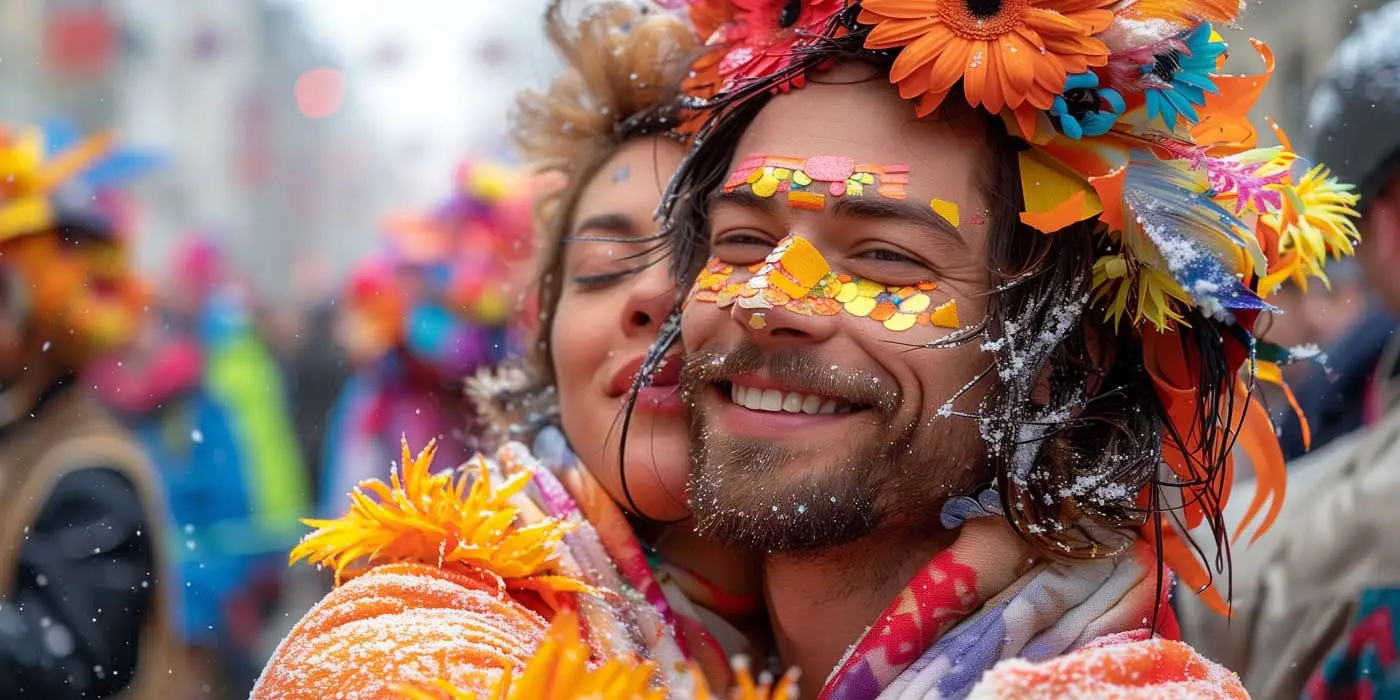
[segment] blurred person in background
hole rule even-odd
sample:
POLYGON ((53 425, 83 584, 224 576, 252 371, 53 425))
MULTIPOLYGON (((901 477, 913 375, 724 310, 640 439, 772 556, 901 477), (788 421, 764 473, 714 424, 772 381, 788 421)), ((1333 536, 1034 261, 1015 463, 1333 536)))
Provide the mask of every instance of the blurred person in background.
POLYGON ((192 235, 181 240, 171 258, 169 287, 162 297, 173 329, 197 340, 203 357, 202 377, 208 392, 231 412, 234 435, 246 466, 247 490, 253 505, 254 530, 246 533, 250 549, 260 549, 270 554, 283 552, 298 540, 299 519, 310 513, 306 471, 291 420, 290 399, 281 367, 253 321, 254 303, 252 290, 242 281, 220 247, 210 238, 192 235))
POLYGON ((56 123, 48 128, 0 132, 0 698, 165 698, 175 687, 180 665, 174 655, 174 633, 163 598, 174 593, 164 569, 167 520, 157 480, 135 440, 112 419, 78 379, 93 358, 127 340, 135 328, 147 295, 129 269, 124 231, 129 222, 121 200, 110 188, 143 164, 140 156, 112 151, 110 137, 79 138, 71 129, 56 123))
POLYGON ((320 494, 323 488, 324 452, 328 430, 327 424, 339 391, 350 376, 349 357, 335 335, 341 312, 338 296, 321 258, 313 253, 294 269, 294 312, 297 318, 295 342, 286 363, 293 405, 293 417, 304 462, 309 471, 309 493, 320 494))
POLYGON ((184 688, 171 697, 244 698, 250 686, 248 669, 261 663, 233 644, 230 635, 239 621, 227 619, 232 598, 248 585, 248 544, 251 510, 243 464, 230 412, 204 388, 202 349, 196 339, 173 328, 165 319, 162 309, 156 308, 146 315, 131 346, 106 358, 87 373, 101 400, 132 430, 159 475, 165 491, 169 517, 162 545, 178 571, 174 608, 181 643, 186 651, 184 688))
MULTIPOLYGON (((1362 240, 1357 257, 1366 289, 1375 299, 1328 353, 1337 382, 1318 376, 1297 390, 1305 408, 1323 397, 1343 414, 1309 414, 1321 434, 1313 439, 1316 451, 1290 464, 1287 502, 1273 528, 1251 547, 1238 549, 1233 556, 1233 620, 1204 611, 1190 595, 1178 598, 1184 636, 1205 653, 1239 674, 1253 697, 1322 699, 1400 697, 1400 551, 1385 535, 1400 526, 1395 504, 1400 498, 1400 345, 1393 333, 1395 314, 1400 313, 1400 156, 1400 44, 1400 2, 1392 2, 1358 20, 1356 31, 1339 46, 1310 102, 1309 120, 1314 126, 1308 155, 1334 166, 1337 177, 1359 184, 1362 240)), ((1243 483, 1235 488, 1246 494, 1254 487, 1243 483)), ((1238 513, 1226 513, 1227 524, 1238 520, 1238 513)))
POLYGON ((214 402, 226 409, 249 507, 248 517, 231 532, 245 561, 239 567, 241 585, 228 589, 229 597, 223 601, 222 659, 229 688, 250 688, 258 666, 280 634, 289 582, 284 556, 301 536, 299 519, 312 513, 308 473, 301 459, 285 375, 255 319, 255 295, 218 244, 207 236, 191 235, 181 239, 172 255, 163 303, 173 332, 196 339, 202 359, 202 387, 214 402))
MULTIPOLYGON (((548 189, 536 210, 543 237, 539 283, 540 337, 527 362, 480 374, 471 384, 488 429, 482 447, 500 448, 499 472, 479 473, 467 500, 441 477, 426 485, 431 454, 405 460, 396 475, 394 496, 432 503, 429 516, 366 522, 362 500, 391 494, 375 485, 343 519, 326 522, 296 554, 340 568, 354 556, 356 537, 392 539, 349 580, 309 612, 276 653, 254 693, 254 698, 321 698, 337 691, 376 697, 402 683, 441 681, 478 692, 498 679, 502 664, 520 666, 537 650, 546 619, 573 630, 572 605, 587 623, 586 641, 564 653, 580 659, 630 655, 656 663, 669 682, 685 674, 685 661, 696 661, 713 687, 729 687, 728 656, 741 651, 763 659, 761 602, 753 558, 698 537, 688 517, 683 486, 689 471, 689 438, 677 388, 680 360, 675 354, 641 394, 623 454, 621 410, 647 353, 680 291, 659 253, 655 212, 663 190, 685 151, 665 100, 700 41, 683 21, 624 1, 590 5, 575 24, 555 2, 548 15, 547 32, 569 68, 546 91, 522 93, 513 134, 532 165, 566 177, 548 189), (432 536, 436 521, 458 511, 509 526, 470 544, 476 555, 460 560, 462 549, 432 536), (539 560, 528 541, 548 542, 553 553, 539 560), (571 595, 581 583, 604 595, 571 595), (344 561, 331 552, 349 544, 344 561), (503 575, 508 596, 493 581, 503 575)), ((527 697, 570 667, 540 648, 539 672, 511 681, 512 697, 527 697)), ((356 290, 370 300, 386 300, 365 275, 356 290)), ((555 687, 578 690, 584 679, 575 676, 555 687)))
POLYGON ((529 257, 530 231, 528 178, 499 164, 481 160, 464 164, 455 175, 453 198, 427 215, 393 217, 386 225, 386 251, 363 262, 352 276, 344 301, 341 337, 356 371, 339 394, 329 421, 322 473, 322 511, 340 512, 345 494, 364 479, 385 477, 403 438, 418 446, 438 437, 442 462, 459 465, 477 449, 477 428, 471 424, 475 412, 463 389, 465 379, 479 368, 502 360, 521 345, 516 320, 518 288, 513 262, 529 257))

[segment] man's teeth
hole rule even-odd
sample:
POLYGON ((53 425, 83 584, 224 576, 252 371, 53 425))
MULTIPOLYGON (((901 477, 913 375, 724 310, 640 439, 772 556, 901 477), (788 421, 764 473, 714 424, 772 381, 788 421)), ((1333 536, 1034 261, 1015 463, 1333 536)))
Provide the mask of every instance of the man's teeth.
POLYGON ((786 392, 770 389, 762 389, 745 387, 735 384, 732 388, 731 397, 734 404, 741 405, 751 410, 770 412, 805 413, 810 415, 843 413, 850 412, 850 406, 843 402, 815 395, 798 392, 786 392))

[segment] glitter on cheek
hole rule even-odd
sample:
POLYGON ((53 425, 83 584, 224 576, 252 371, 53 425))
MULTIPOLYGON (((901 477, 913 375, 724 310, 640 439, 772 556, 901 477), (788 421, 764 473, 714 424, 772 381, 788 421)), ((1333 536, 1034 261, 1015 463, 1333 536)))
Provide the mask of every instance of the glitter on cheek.
MULTIPOLYGON (((833 316, 843 312, 859 318, 869 318, 882 324, 888 331, 901 332, 920 327, 960 328, 955 301, 949 301, 930 311, 933 302, 929 294, 939 288, 934 281, 924 281, 908 286, 889 286, 833 272, 824 257, 810 242, 799 236, 791 235, 781 241, 763 262, 747 268, 754 275, 746 280, 735 279, 735 267, 713 258, 698 277, 692 299, 725 307, 735 304, 749 310, 766 310, 781 308, 793 314, 808 316, 833 316)), ((746 323, 755 330, 766 328, 769 320, 763 313, 754 313, 746 323)))

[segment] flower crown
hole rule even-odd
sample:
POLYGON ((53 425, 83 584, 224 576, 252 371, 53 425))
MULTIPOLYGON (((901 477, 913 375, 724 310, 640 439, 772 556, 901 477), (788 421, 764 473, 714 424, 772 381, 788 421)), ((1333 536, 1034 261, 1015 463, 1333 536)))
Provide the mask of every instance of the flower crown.
POLYGON ((858 27, 868 29, 862 47, 895 56, 888 78, 922 118, 947 101, 960 98, 1005 120, 1009 131, 1032 146, 1021 155, 1025 224, 1048 234, 1096 217, 1111 245, 1094 267, 1096 293, 1110 320, 1167 330, 1193 306, 1228 324, 1271 307, 1264 300, 1287 279, 1305 287, 1310 276, 1325 280, 1325 259, 1350 254, 1360 235, 1352 221, 1358 196, 1320 165, 1305 168, 1278 127, 1283 147, 1256 148, 1257 132, 1247 116, 1274 70, 1273 54, 1262 42, 1253 42, 1266 67, 1263 75, 1220 75, 1228 48, 1211 23, 1233 23, 1243 3, 1239 0, 690 0, 691 21, 712 51, 698 62, 690 84, 714 86, 706 98, 765 82, 780 92, 804 85, 805 77, 794 69, 803 51, 858 27))
MULTIPOLYGON (((1021 223, 1047 235, 1081 224, 1097 230, 1101 252, 1092 269, 1092 306, 1117 328, 1128 322, 1170 424, 1161 459, 1178 477, 1185 493, 1179 529, 1190 530, 1209 517, 1214 530, 1231 475, 1227 449, 1223 475, 1210 466, 1219 459, 1201 438, 1206 417, 1219 415, 1253 461, 1260 484, 1246 522, 1270 505, 1257 532, 1267 528, 1282 503, 1282 456, 1265 411, 1249 399, 1253 379, 1282 382, 1277 364, 1309 355, 1255 339, 1253 325, 1280 284, 1325 278, 1325 260, 1354 253, 1358 195, 1320 165, 1306 165, 1272 121, 1282 146, 1262 149, 1248 115, 1274 70, 1274 55, 1264 43, 1252 42, 1265 67, 1259 76, 1222 75, 1228 49, 1213 25, 1235 22, 1243 0, 685 0, 693 26, 710 50, 692 66, 686 106, 722 110, 755 94, 801 88, 809 71, 820 70, 834 43, 889 60, 889 80, 922 118, 953 99, 987 111, 1029 147, 1018 154, 1024 199, 1021 223), (1223 339, 1225 385, 1203 388, 1202 356, 1186 338, 1197 322, 1223 339), (1233 375, 1246 364, 1248 384, 1233 375)), ((1141 531, 1158 542, 1169 563, 1219 610, 1225 606, 1168 517, 1158 514, 1141 531)))

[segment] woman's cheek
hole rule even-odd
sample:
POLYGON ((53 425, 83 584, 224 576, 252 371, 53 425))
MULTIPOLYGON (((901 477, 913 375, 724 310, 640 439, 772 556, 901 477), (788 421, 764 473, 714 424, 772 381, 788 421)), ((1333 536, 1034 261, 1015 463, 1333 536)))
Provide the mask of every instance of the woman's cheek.
POLYGON ((562 419, 566 436, 572 445, 585 460, 593 459, 602 447, 595 444, 607 432, 595 425, 604 412, 602 404, 607 398, 603 393, 606 379, 599 376, 608 355, 611 338, 597 309, 605 304, 583 303, 581 299, 566 294, 558 305, 552 332, 552 358, 562 419))

